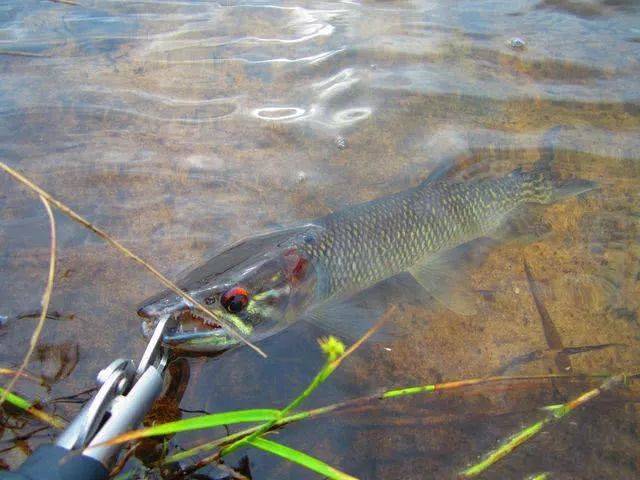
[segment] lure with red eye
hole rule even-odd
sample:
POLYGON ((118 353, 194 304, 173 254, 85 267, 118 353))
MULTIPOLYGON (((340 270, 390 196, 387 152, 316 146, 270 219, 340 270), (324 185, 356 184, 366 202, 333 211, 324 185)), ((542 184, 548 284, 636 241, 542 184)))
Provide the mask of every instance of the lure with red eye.
POLYGON ((307 259, 300 254, 296 249, 290 249, 284 253, 285 266, 285 270, 287 277, 293 285, 303 281, 307 273, 309 263, 307 259))
POLYGON ((238 313, 245 309, 248 304, 249 300, 249 295, 248 291, 244 288, 240 286, 235 286, 223 294, 221 298, 221 303, 225 309, 231 313, 238 313))

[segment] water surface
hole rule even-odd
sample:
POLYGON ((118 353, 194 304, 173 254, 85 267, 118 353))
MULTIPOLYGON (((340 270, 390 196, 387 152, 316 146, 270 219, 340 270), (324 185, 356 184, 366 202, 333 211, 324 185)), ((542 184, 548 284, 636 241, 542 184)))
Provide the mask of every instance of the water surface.
MULTIPOLYGON (((472 175, 501 175, 520 166, 529 167, 553 146, 556 172, 598 181, 600 190, 545 209, 542 219, 545 235, 530 242, 502 242, 470 270, 469 282, 485 299, 482 309, 472 318, 455 315, 422 294, 407 278, 383 284, 364 298, 399 307, 393 336, 361 348, 308 403, 316 406, 389 388, 482 376, 505 370, 510 374, 559 372, 554 356, 508 367, 516 357, 550 348, 526 280, 524 260, 540 285, 542 299, 565 348, 610 343, 621 345, 568 356, 574 373, 635 371, 640 359, 639 185, 640 181, 640 7, 634 1, 350 1, 336 2, 78 1, 78 5, 47 1, 12 0, 0 4, 0 157, 172 276, 226 243, 264 229, 320 216, 343 206, 414 186, 442 161, 456 161, 472 175)), ((372 410, 351 412, 294 425, 279 432, 277 440, 314 455, 360 478, 450 478, 509 434, 540 417, 538 407, 567 400, 596 385, 588 382, 548 382, 386 402, 372 410)), ((116 357, 138 358, 144 346, 134 308, 160 285, 81 227, 58 215, 59 264, 51 307, 62 319, 49 321, 30 370, 54 383, 50 392, 19 382, 18 392, 48 400, 92 387, 96 372, 116 357)), ((486 478, 521 478, 546 470, 556 478, 636 478, 639 474, 637 386, 608 395, 550 429, 488 472, 486 478)), ((269 355, 265 361, 248 349, 237 349, 215 359, 193 358, 181 361, 190 374, 181 405, 184 409, 213 411, 284 405, 303 388, 323 361, 315 342, 323 331, 302 323, 260 344, 269 355)), ((0 330, 0 364, 19 364, 35 322, 15 317, 38 309, 46 274, 49 246, 47 217, 39 201, 6 176, 0 176, 0 314, 10 319, 0 330)), ((11 416, 0 427, 0 465, 17 466, 28 450, 55 434, 46 430, 17 445, 11 439, 31 432, 39 425, 11 416)), ((250 451, 252 478, 315 478, 311 473, 259 452, 250 451)), ((186 448, 213 436, 210 432, 172 438, 171 448, 186 448)), ((56 402, 55 411, 70 418, 79 405, 56 402)))

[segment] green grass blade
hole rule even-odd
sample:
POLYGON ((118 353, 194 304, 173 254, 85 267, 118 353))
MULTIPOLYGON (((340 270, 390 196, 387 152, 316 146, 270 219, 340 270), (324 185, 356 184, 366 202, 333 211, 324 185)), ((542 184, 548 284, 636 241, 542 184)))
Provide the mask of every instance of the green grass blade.
POLYGON ((461 472, 460 477, 464 478, 468 478, 476 476, 483 472, 498 461, 510 453, 525 442, 537 434, 547 425, 549 421, 545 419, 537 422, 523 429, 515 435, 510 438, 496 449, 491 452, 479 462, 461 472))
POLYGON ((33 406, 33 404, 27 400, 19 396, 0 387, 0 394, 6 396, 6 401, 12 405, 28 413, 42 421, 56 428, 64 428, 64 421, 57 417, 52 416, 41 410, 33 406))
MULTIPOLYGON (((597 397, 603 392, 620 385, 624 385, 629 376, 625 374, 620 374, 609 377, 598 387, 590 390, 570 401, 563 404, 547 406, 544 410, 548 411, 548 416, 544 419, 537 422, 523 429, 487 455, 484 459, 460 473, 460 478, 469 478, 478 475, 540 432, 544 427, 560 420, 577 408, 597 397)), ((633 373, 632 377, 637 375, 633 373)))
POLYGON ((358 480, 353 477, 334 468, 318 459, 300 451, 272 441, 262 438, 257 438, 249 442, 252 446, 281 457, 289 461, 305 467, 308 469, 333 480, 358 480))
POLYGON ((535 474, 528 477, 527 476, 527 480, 547 480, 549 477, 549 473, 547 472, 542 472, 544 473, 535 474))
POLYGON ((278 417, 279 411, 275 409, 249 409, 197 416, 192 418, 170 422, 146 428, 135 430, 113 438, 102 445, 113 445, 136 439, 154 436, 158 436, 194 430, 211 428, 219 426, 241 423, 261 422, 274 420, 278 417))
POLYGON ((26 411, 30 409, 32 405, 29 401, 11 392, 7 392, 4 388, 0 387, 0 394, 6 395, 6 399, 9 403, 18 408, 26 411))

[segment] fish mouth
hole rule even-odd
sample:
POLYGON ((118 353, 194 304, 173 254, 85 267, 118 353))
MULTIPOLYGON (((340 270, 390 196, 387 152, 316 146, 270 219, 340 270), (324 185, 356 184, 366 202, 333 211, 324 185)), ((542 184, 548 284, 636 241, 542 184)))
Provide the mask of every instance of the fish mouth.
MULTIPOLYGON (((163 335, 163 343, 172 346, 178 346, 190 343, 196 341, 203 341, 215 337, 227 337, 226 329, 212 318, 203 316, 189 307, 185 307, 170 313, 171 319, 171 324, 175 326, 167 330, 163 335)), ((160 317, 153 315, 145 315, 146 312, 139 311, 138 314, 144 318, 142 325, 143 333, 146 337, 150 337, 160 317)))

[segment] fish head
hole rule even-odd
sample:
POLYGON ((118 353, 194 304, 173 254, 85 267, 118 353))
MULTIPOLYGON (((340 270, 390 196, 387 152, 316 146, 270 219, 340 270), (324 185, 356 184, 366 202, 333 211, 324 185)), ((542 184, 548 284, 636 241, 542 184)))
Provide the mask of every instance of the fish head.
POLYGON ((142 331, 149 335, 158 321, 165 316, 173 316, 173 327, 165 333, 163 339, 166 344, 178 350, 202 353, 224 351, 238 344, 239 340, 227 329, 229 325, 248 340, 254 342, 275 334, 293 321, 313 297, 315 282, 314 268, 309 256, 297 245, 302 245, 309 234, 293 233, 289 236, 264 243, 264 238, 250 239, 223 251, 187 274, 177 285, 211 313, 206 313, 187 300, 171 291, 166 291, 147 300, 138 308, 138 315, 144 318, 142 331))

